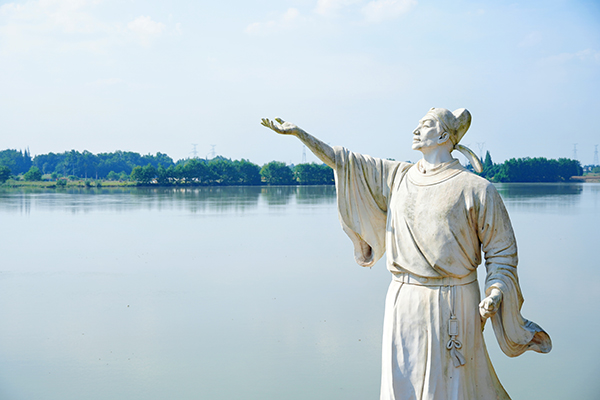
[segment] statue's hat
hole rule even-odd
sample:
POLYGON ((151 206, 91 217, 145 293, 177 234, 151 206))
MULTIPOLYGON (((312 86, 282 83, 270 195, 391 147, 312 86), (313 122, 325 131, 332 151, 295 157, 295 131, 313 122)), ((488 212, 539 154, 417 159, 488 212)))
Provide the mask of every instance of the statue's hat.
POLYGON ((475 153, 467 147, 458 143, 466 133, 470 126, 471 122, 471 113, 465 108, 458 109, 453 112, 443 108, 431 108, 427 114, 433 116, 440 124, 442 128, 449 133, 450 139, 454 146, 453 148, 463 153, 477 172, 481 173, 483 170, 481 162, 475 153))

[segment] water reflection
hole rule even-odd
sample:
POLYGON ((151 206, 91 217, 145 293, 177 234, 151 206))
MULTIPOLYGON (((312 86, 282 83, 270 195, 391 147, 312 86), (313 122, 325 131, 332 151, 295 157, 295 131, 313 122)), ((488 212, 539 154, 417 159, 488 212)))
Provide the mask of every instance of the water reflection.
POLYGON ((267 186, 261 188, 261 195, 268 205, 285 205, 289 203, 293 195, 295 195, 297 190, 297 186, 267 186))
POLYGON ((567 183, 563 184, 543 183, 500 183, 495 186, 504 198, 533 198, 546 197, 561 196, 580 195, 583 190, 583 185, 580 183, 567 183))
MULTIPOLYGON (((85 213, 97 210, 122 212, 133 210, 181 210, 192 213, 231 213, 246 212, 256 208, 263 203, 270 207, 288 205, 293 202, 303 205, 335 204, 335 186, 240 186, 234 187, 123 188, 74 188, 66 190, 54 190, 34 188, 0 188, 0 210, 29 214, 33 206, 42 209, 68 211, 72 213, 85 213)), ((592 197, 600 190, 600 185, 581 183, 553 184, 538 184, 501 183, 495 185, 507 204, 512 208, 523 208, 544 210, 555 207, 563 209, 578 206, 584 191, 591 191, 592 197)))
POLYGON ((4 188, 0 190, 0 211, 29 214, 33 208, 55 211, 67 211, 73 213, 85 213, 95 211, 107 211, 122 212, 136 210, 181 210, 192 213, 236 213, 247 212, 258 207, 262 202, 270 206, 284 206, 294 202, 306 205, 331 204, 335 203, 335 188, 331 186, 239 186, 235 187, 207 187, 147 188, 77 188, 65 190, 23 189, 4 188))
POLYGON ((335 186, 332 185, 328 186, 297 186, 296 201, 300 204, 313 205, 327 203, 331 204, 335 203, 336 199, 336 195, 335 186))
POLYGON ((594 189, 589 184, 581 183, 500 183, 495 185, 508 207, 512 209, 524 209, 539 212, 544 212, 558 209, 562 210, 573 209, 581 205, 582 195, 585 190, 594 189))

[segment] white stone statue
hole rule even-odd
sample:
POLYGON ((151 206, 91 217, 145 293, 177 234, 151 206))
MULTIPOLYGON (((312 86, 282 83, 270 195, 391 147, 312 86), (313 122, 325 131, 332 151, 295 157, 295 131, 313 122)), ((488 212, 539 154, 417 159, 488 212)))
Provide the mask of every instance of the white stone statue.
POLYGON ((477 170, 481 168, 478 158, 459 142, 470 126, 471 116, 465 108, 453 112, 433 107, 420 121, 413 133, 412 149, 422 151, 423 158, 415 164, 379 159, 351 152, 343 147, 331 147, 289 122, 263 119, 262 124, 278 133, 296 136, 319 158, 335 171, 338 209, 342 227, 354 244, 356 263, 370 267, 386 253, 386 266, 393 275, 386 299, 383 335, 381 400, 467 400, 510 399, 496 376, 485 346, 482 331, 487 319, 491 318, 495 334, 502 351, 512 358, 530 350, 546 354, 552 347, 550 337, 540 326, 523 318, 520 313, 523 300, 517 275, 517 246, 510 220, 501 198, 492 184, 462 167, 450 154, 455 149, 465 153, 477 170), (481 301, 476 269, 482 260, 482 250, 486 264, 485 298, 481 301))

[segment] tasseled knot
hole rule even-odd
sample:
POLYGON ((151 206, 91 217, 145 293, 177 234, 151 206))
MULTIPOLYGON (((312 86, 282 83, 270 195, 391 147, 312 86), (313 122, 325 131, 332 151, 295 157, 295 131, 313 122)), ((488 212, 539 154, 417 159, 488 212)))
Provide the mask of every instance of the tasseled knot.
MULTIPOLYGON (((458 320, 452 311, 452 313, 448 326, 448 333, 451 337, 446 346, 450 353, 455 367, 459 367, 465 364, 466 360, 459 350, 462 348, 462 343, 457 339, 458 333, 458 320)), ((454 289, 452 293, 454 299, 454 289)))
POLYGON ((459 367, 466 364, 466 360, 465 358, 459 350, 462 346, 462 343, 453 336, 448 342, 446 347, 450 352, 455 367, 459 367))

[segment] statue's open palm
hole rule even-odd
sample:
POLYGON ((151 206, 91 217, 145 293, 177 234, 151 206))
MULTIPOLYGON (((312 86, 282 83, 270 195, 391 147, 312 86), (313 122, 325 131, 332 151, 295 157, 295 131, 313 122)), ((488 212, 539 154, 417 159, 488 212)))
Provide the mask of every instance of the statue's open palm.
POLYGON ((302 130, 294 124, 285 121, 280 118, 275 118, 275 121, 272 121, 266 118, 261 118, 261 125, 267 127, 280 134, 289 135, 293 135, 297 136, 297 134, 302 130))

